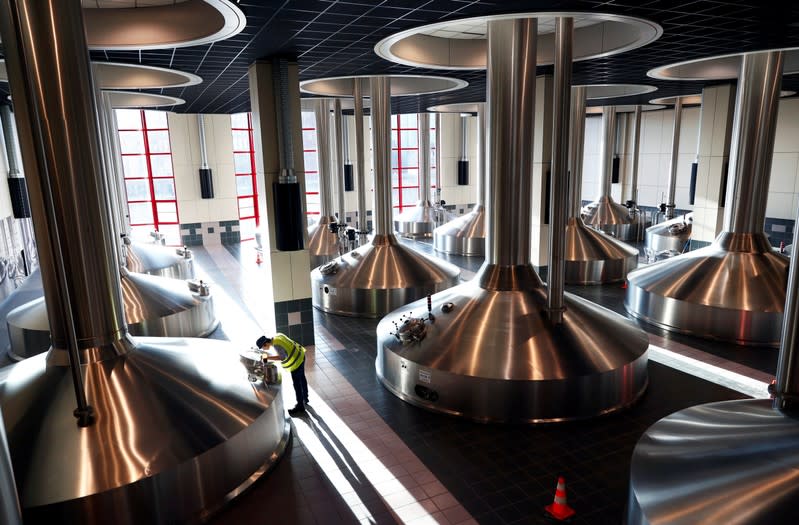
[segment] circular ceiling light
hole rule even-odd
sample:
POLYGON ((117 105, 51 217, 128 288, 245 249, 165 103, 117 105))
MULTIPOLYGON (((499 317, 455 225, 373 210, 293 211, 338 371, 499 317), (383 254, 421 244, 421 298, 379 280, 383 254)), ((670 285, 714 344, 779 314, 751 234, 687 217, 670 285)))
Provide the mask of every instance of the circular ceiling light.
POLYGON ((752 52, 740 53, 690 60, 662 66, 649 70, 647 76, 658 79, 667 80, 700 80, 704 81, 736 79, 739 75, 741 59, 744 55, 772 51, 784 51, 783 74, 787 75, 799 73, 799 47, 752 52))
MULTIPOLYGON (((145 89, 168 88, 190 86, 202 82, 201 78, 196 75, 176 70, 135 64, 104 62, 93 62, 92 65, 95 70, 95 79, 101 89, 107 90, 132 89, 145 89)), ((8 77, 4 59, 0 59, 0 81, 8 83, 8 77)))
POLYGON ((457 70, 486 69, 486 45, 487 21, 532 18, 538 19, 537 65, 554 63, 554 31, 557 18, 568 16, 574 19, 573 61, 577 61, 612 55, 643 46, 659 38, 664 30, 658 24, 642 19, 618 15, 591 13, 546 12, 528 12, 522 13, 484 16, 431 24, 403 31, 381 40, 375 47, 375 52, 381 57, 392 62, 418 67, 457 70))
POLYGON ((164 95, 123 91, 106 91, 110 96, 110 100, 112 108, 147 108, 178 105, 186 103, 183 99, 164 95))
MULTIPOLYGON (((352 97, 337 98, 331 97, 305 97, 300 99, 301 101, 301 109, 304 111, 310 111, 314 110, 314 102, 318 100, 328 100, 332 102, 339 99, 341 103, 341 109, 347 111, 354 110, 354 101, 352 97)), ((367 99, 363 101, 363 107, 366 108, 370 107, 370 101, 367 99)))
POLYGON ((449 77, 414 75, 358 75, 354 76, 332 77, 304 81, 299 84, 302 92, 325 96, 342 97, 351 97, 353 93, 354 81, 359 81, 361 85, 361 91, 365 97, 369 96, 370 78, 390 78, 391 96, 399 96, 420 95, 445 92, 460 89, 468 85, 466 81, 449 77))
POLYGON ((649 85, 631 84, 593 84, 581 86, 586 88, 586 100, 594 100, 632 96, 649 93, 656 91, 657 87, 649 85))
MULTIPOLYGON (((635 111, 637 106, 635 105, 615 105, 614 107, 617 113, 630 113, 635 111)), ((642 111, 653 111, 666 108, 666 105, 659 105, 643 104, 641 107, 642 111)), ((604 106, 594 106, 586 108, 586 114, 602 114, 604 106)))
MULTIPOLYGON (((669 96, 650 100, 650 104, 656 104, 675 105, 677 98, 683 99, 682 100, 683 105, 701 105, 702 101, 702 94, 690 94, 692 95, 669 96)), ((782 90, 780 93, 780 97, 782 98, 794 95, 796 91, 782 90)))
POLYGON ((671 106, 676 105, 677 99, 681 99, 683 106, 701 105, 702 101, 702 94, 688 94, 690 95, 670 96, 653 99, 649 101, 652 104, 657 104, 671 106))
POLYGON ((485 104, 484 102, 470 102, 466 103, 458 103, 444 104, 428 107, 426 111, 437 113, 463 113, 476 114, 480 108, 484 108, 485 104))
POLYGON ((82 0, 83 12, 89 49, 121 50, 158 49, 191 46, 214 42, 233 37, 246 27, 246 18, 240 9, 227 0, 82 0))
POLYGON ((184 87, 199 84, 202 80, 199 76, 189 73, 171 69, 135 64, 104 62, 96 62, 92 64, 96 69, 96 79, 101 89, 140 89, 161 88, 184 87))

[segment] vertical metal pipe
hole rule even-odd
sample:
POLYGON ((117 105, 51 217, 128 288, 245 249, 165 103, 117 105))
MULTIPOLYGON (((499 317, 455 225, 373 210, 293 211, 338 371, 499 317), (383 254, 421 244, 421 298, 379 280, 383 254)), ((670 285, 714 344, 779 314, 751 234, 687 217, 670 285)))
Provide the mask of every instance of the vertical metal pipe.
POLYGON ((336 169, 331 172, 337 179, 336 190, 336 195, 337 199, 336 206, 336 211, 338 215, 338 221, 343 225, 345 216, 344 193, 344 144, 342 134, 342 119, 341 100, 337 98, 334 102, 333 125, 333 135, 335 146, 336 169))
POLYGON ((93 416, 84 394, 78 350, 113 344, 126 336, 119 279, 119 267, 111 243, 111 220, 106 200, 98 135, 98 116, 80 3, 52 0, 3 0, 0 4, 0 29, 6 57, 6 63, 29 186, 32 215, 42 262, 41 271, 54 349, 67 348, 78 407, 76 414, 81 425, 91 424, 93 416))
POLYGON ((488 150, 487 218, 486 263, 501 266, 529 265, 531 258, 532 199, 532 180, 534 125, 537 23, 536 19, 488 21, 487 91, 488 109, 487 122, 488 150))
POLYGON ((8 175, 9 178, 18 178, 23 176, 19 168, 19 162, 17 155, 16 145, 13 140, 14 135, 13 130, 13 114, 9 105, 3 104, 0 108, 0 121, 2 121, 4 140, 9 170, 8 175))
POLYGON ((564 309, 565 255, 565 232, 568 210, 569 117, 572 64, 573 19, 569 17, 560 17, 556 19, 555 40, 555 56, 553 98, 553 119, 552 160, 550 192, 550 203, 549 261, 547 295, 547 310, 550 321, 554 324, 562 324, 564 309))
POLYGON ((353 82, 355 133, 356 159, 356 183, 358 192, 357 199, 357 210, 359 222, 358 227, 360 231, 367 231, 368 227, 366 198, 367 192, 365 177, 365 166, 363 118, 363 98, 360 79, 355 78, 353 82))
POLYGON ((461 143, 460 160, 464 161, 468 161, 468 116, 461 114, 461 143))
POLYGON ((100 135, 100 151, 103 164, 104 186, 106 195, 104 201, 110 205, 111 209, 112 248, 120 264, 124 264, 123 252, 120 240, 120 235, 122 231, 117 205, 119 198, 118 194, 121 189, 118 184, 111 145, 111 135, 117 131, 110 129, 105 98, 109 97, 98 88, 96 94, 98 117, 98 127, 100 135))
POLYGON ((484 104, 479 104, 477 112, 476 133, 477 150, 476 155, 477 174, 476 187, 476 206, 485 206, 486 168, 485 170, 486 153, 485 112, 485 108, 484 104))
POLYGON ((612 170, 614 150, 614 144, 616 124, 616 111, 615 106, 605 106, 603 109, 602 121, 603 129, 603 141, 601 167, 600 192, 599 198, 611 196, 612 178, 612 170))
POLYGON ((349 122, 346 116, 345 117, 342 112, 342 131, 343 153, 343 164, 351 164, 350 160, 349 145, 349 122))
POLYGON ((119 266, 113 255, 111 236, 111 220, 105 195, 98 131, 98 118, 80 5, 72 2, 21 0, 3 0, 0 19, 10 85, 16 109, 15 114, 27 176, 37 241, 42 261, 42 276, 53 342, 56 348, 65 348, 68 337, 63 321, 69 316, 74 316, 80 348, 115 342, 126 333, 119 284, 119 266), (63 264, 63 274, 56 270, 63 264))
POLYGON ((199 135, 199 143, 201 160, 201 164, 200 169, 208 169, 207 156, 206 136, 205 131, 204 118, 202 114, 197 114, 197 119, 199 135))
POLYGON ((729 169, 733 182, 728 188, 724 221, 725 231, 740 233, 763 233, 775 134, 784 57, 782 52, 763 52, 744 55, 741 60, 734 115, 729 169))
POLYGON ((436 114, 435 121, 436 128, 435 155, 436 176, 435 180, 436 192, 436 204, 439 205, 442 198, 440 198, 442 189, 441 177, 442 169, 441 145, 442 123, 442 114, 436 114))
POLYGON ((633 139, 632 162, 632 174, 630 200, 631 200, 637 203, 638 170, 639 162, 640 140, 642 121, 642 105, 636 105, 634 116, 634 126, 635 124, 633 139))
POLYGON ((390 180, 391 174, 390 154, 391 136, 391 128, 390 79, 386 77, 372 77, 370 91, 372 131, 375 207, 373 212, 375 236, 392 235, 392 200, 390 180))
POLYGON ((585 121, 586 111, 586 86, 574 86, 571 91, 571 129, 569 173, 569 218, 580 218, 582 202, 582 170, 584 147, 585 121))
POLYGON ((429 203, 430 199, 431 178, 430 173, 430 126, 428 113, 420 113, 417 118, 418 136, 418 154, 420 203, 429 203))
MULTIPOLYGON (((799 266, 798 257, 794 256, 790 261, 785 304, 781 333, 780 348, 776 374, 776 378, 774 407, 781 409, 799 409, 799 266)), ((793 246, 799 246, 799 228, 794 228, 793 241, 793 246)))
POLYGON ((320 217, 330 217, 332 205, 331 171, 330 138, 330 106, 329 101, 320 99, 315 101, 314 108, 316 127, 317 151, 318 176, 319 182, 320 208, 320 217))
POLYGON ((110 184, 116 188, 116 201, 112 203, 112 207, 115 208, 117 222, 119 226, 119 234, 126 233, 129 231, 129 224, 127 210, 126 191, 124 187, 124 168, 122 164, 121 149, 119 141, 118 126, 115 111, 111 102, 111 94, 103 92, 102 96, 109 132, 109 141, 112 171, 108 179, 110 184))
POLYGON ((21 511, 13 472, 13 468, 8 446, 3 417, 2 410, 0 410, 0 523, 7 525, 22 525, 21 511))
POLYGON ((680 132, 681 124, 682 108, 683 102, 681 97, 677 97, 674 108, 675 113, 674 118, 674 122, 672 138, 672 144, 668 184, 668 195, 666 205, 666 219, 672 219, 674 216, 676 188, 677 170, 679 151, 680 132))

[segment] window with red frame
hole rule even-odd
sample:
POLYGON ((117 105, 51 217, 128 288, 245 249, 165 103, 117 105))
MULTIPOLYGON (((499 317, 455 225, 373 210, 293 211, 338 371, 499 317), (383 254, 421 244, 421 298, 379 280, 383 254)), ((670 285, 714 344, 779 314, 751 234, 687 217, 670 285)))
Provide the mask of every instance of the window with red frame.
POLYGON ((259 214, 257 188, 256 171, 252 125, 252 118, 250 113, 240 113, 231 115, 231 128, 233 143, 234 169, 237 195, 239 220, 241 235, 241 240, 249 240, 254 238, 256 230, 259 224, 259 214))
POLYGON ((167 113, 160 111, 154 111, 119 109, 116 113, 131 231, 131 235, 134 239, 144 241, 151 240, 150 233, 154 230, 161 232, 165 237, 167 244, 174 245, 181 244, 177 203, 167 113))
MULTIPOLYGON (((418 132, 418 119, 416 114, 404 114, 400 115, 392 115, 392 199, 393 207, 400 212, 407 208, 414 206, 420 198, 420 188, 418 132)), ((435 172, 435 148, 436 132, 435 127, 430 127, 430 134, 431 151, 429 151, 431 171, 431 184, 434 188, 435 172)), ((429 193, 430 187, 425 190, 429 193)))
POLYGON ((302 112, 302 125, 303 147, 305 174, 306 202, 306 214, 311 218, 317 219, 321 212, 319 188, 319 175, 317 149, 317 137, 315 127, 315 114, 312 112, 302 112))

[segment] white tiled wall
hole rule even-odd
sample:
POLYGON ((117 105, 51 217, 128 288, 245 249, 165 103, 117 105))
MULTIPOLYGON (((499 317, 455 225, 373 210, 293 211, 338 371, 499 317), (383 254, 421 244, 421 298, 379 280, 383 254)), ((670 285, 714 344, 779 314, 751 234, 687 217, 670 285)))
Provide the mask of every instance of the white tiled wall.
MULTIPOLYGON (((794 219, 799 208, 799 114, 799 97, 780 100, 777 128, 772 165, 767 212, 767 217, 794 219)), ((639 204, 653 206, 660 205, 667 190, 674 113, 672 109, 644 113, 642 118, 641 149, 639 160, 639 204)), ((691 165, 696 156, 700 109, 696 107, 683 108, 677 174, 676 204, 678 208, 691 209, 688 199, 691 165)), ((600 151, 602 138, 601 116, 588 116, 586 123, 582 194, 583 199, 592 200, 597 196, 601 166, 600 151)), ((613 195, 616 200, 621 200, 620 184, 613 184, 613 195)), ((723 141, 723 133, 718 133, 718 140, 723 141)))
POLYGON ((199 134, 196 114, 183 114, 169 113, 168 117, 173 155, 173 164, 179 213, 181 223, 202 223, 223 220, 238 219, 238 209, 233 161, 232 135, 229 115, 204 114, 208 163, 213 173, 214 199, 201 199, 198 170, 200 166, 199 134))
MULTIPOLYGON (((0 219, 8 217, 13 215, 13 212, 7 182, 4 180, 0 182, 0 219)), ((0 171, 7 176, 9 170, 4 140, 2 140, 2 131, 0 131, 0 171)), ((23 172, 22 165, 18 168, 23 172)))
MULTIPOLYGON (((664 196, 667 192, 674 116, 673 109, 643 112, 640 145, 638 184, 638 204, 655 207, 664 201, 664 196)), ((678 208, 689 208, 688 199, 691 165, 696 156, 699 111, 698 107, 683 108, 682 115, 675 201, 678 208)), ((582 199, 593 200, 598 196, 601 173, 602 123, 601 115, 587 117, 583 169, 582 199)), ((627 147, 632 148, 632 118, 629 119, 630 125, 624 125, 628 119, 627 115, 618 114, 617 119, 627 137, 623 142, 627 147)), ((622 194, 622 183, 612 184, 612 197, 618 202, 623 202, 629 197, 622 194)), ((622 166, 624 176, 630 178, 631 163, 630 167, 622 166)), ((624 156, 624 146, 619 146, 616 150, 624 156)))
POLYGON ((799 97, 780 100, 776 135, 769 188, 769 195, 766 216, 775 218, 796 219, 799 204, 799 185, 796 181, 799 177, 799 97))

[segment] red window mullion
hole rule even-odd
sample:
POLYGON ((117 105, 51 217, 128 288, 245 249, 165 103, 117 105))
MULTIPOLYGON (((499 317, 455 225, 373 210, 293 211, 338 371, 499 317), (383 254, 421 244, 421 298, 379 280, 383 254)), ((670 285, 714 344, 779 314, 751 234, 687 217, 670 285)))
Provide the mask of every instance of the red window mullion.
POLYGON ((145 119, 144 110, 140 110, 140 116, 142 123, 142 132, 144 147, 144 152, 148 176, 147 180, 149 185, 151 198, 151 204, 154 227, 157 231, 159 225, 156 200, 152 170, 150 161, 149 140, 147 132, 147 125, 145 119))
POLYGON ((248 132, 250 148, 251 171, 253 194, 253 206, 255 217, 255 224, 257 228, 259 225, 259 210, 257 194, 257 186, 256 167, 254 151, 254 142, 252 120, 251 113, 248 112, 247 116, 248 122, 248 132))

